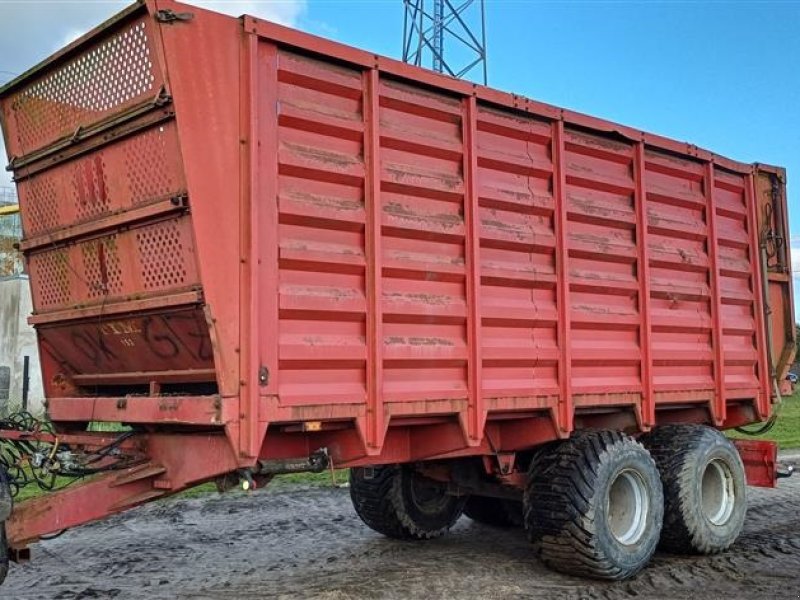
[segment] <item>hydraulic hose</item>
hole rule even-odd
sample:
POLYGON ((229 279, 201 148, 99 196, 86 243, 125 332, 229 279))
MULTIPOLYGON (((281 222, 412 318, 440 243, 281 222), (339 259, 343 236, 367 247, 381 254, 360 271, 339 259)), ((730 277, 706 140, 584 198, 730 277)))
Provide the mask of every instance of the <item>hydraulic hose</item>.
MULTIPOLYGON (((777 373, 772 350, 773 336, 772 322, 770 318, 771 311, 769 307, 768 286, 768 251, 767 246, 768 230, 762 232, 760 247, 760 263, 763 280, 761 288, 762 302, 764 309, 765 327, 769 375, 772 380, 774 394, 776 401, 772 414, 768 420, 753 430, 742 427, 736 427, 734 431, 751 436, 757 436, 769 432, 774 426, 782 405, 782 397, 780 393, 777 373)), ((766 220, 764 227, 769 228, 766 220)))

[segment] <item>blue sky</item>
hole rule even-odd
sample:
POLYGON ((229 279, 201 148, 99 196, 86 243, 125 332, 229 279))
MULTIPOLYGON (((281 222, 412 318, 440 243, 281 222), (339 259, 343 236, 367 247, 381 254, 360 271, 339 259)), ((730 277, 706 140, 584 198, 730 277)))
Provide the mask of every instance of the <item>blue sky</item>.
MULTIPOLYGON (((788 169, 791 225, 798 234, 794 263, 800 268, 800 210, 793 209, 800 193, 800 2, 549 2, 485 0, 491 86, 689 142, 741 161, 780 164, 788 169)), ((277 19, 304 30, 397 58, 401 51, 403 12, 402 0, 343 1, 339 0, 306 0, 217 2, 210 6, 236 14, 244 12, 277 19)), ((0 83, 9 77, 1 71, 19 72, 71 38, 127 4, 119 1, 83 2, 16 2, 0 1, 0 83)))

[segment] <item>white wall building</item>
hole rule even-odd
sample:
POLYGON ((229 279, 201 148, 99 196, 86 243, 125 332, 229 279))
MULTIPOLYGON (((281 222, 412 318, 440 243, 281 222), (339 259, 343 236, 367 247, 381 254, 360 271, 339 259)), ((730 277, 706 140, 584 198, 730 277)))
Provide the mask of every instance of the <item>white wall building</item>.
POLYGON ((32 311, 31 291, 27 274, 0 278, 0 416, 21 410, 23 406, 24 357, 29 357, 28 377, 29 379, 27 409, 35 415, 42 415, 44 411, 43 401, 44 395, 38 350, 34 328, 26 322, 32 311))

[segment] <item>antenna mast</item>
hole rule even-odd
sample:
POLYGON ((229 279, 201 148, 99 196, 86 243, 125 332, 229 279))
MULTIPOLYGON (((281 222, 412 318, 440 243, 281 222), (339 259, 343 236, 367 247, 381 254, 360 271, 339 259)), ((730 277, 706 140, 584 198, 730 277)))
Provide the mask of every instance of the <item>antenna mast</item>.
POLYGON ((484 85, 488 84, 484 0, 463 0, 454 2, 450 0, 403 0, 405 9, 404 22, 403 61, 418 66, 430 66, 433 70, 458 78, 477 75, 477 79, 484 85))

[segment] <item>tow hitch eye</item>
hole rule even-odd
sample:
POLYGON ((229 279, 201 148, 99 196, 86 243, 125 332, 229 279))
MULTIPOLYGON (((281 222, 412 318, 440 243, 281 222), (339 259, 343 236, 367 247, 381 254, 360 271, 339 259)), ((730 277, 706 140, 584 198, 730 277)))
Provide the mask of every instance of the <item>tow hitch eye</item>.
POLYGON ((243 491, 253 491, 256 489, 257 485, 251 474, 248 470, 243 470, 241 473, 241 479, 240 486, 243 491))

